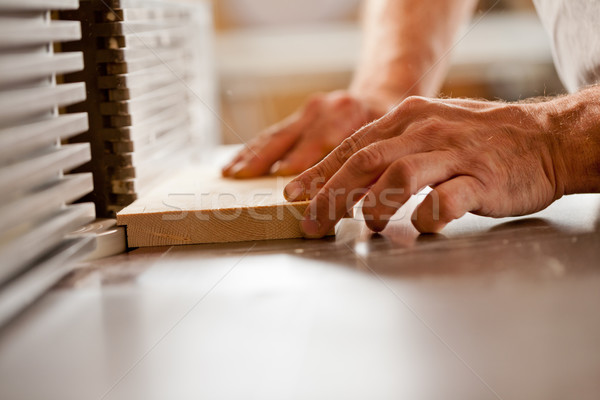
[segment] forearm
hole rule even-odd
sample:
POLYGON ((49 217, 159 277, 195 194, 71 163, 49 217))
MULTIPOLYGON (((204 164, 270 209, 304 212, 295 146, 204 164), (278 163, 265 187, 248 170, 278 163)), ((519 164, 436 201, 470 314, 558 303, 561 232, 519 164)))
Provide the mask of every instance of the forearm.
POLYGON ((445 77, 449 62, 448 52, 461 25, 471 16, 476 4, 476 0, 367 0, 365 14, 363 48, 360 61, 350 89, 353 94, 370 100, 386 111, 406 97, 411 95, 436 96, 445 77))
POLYGON ((554 156, 558 190, 563 194, 600 192, 600 86, 594 86, 582 90, 577 93, 560 97, 551 101, 541 104, 544 111, 542 112, 544 129, 550 136, 554 145, 554 156))

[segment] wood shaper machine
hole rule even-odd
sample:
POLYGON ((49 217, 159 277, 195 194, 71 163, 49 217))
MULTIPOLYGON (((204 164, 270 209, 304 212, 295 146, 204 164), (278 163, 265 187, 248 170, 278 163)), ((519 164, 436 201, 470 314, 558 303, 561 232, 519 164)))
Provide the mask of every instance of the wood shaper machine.
POLYGON ((82 40, 61 45, 64 51, 83 51, 85 67, 81 72, 65 76, 65 82, 86 81, 88 96, 86 101, 66 108, 71 112, 87 111, 89 115, 89 130, 69 141, 90 142, 92 151, 92 161, 80 169, 94 174, 94 192, 89 198, 95 202, 97 215, 112 219, 116 213, 145 193, 163 177, 168 175, 190 161, 193 157, 211 149, 216 144, 216 86, 212 61, 212 16, 208 3, 180 4, 164 1, 130 0, 81 0, 79 10, 60 12, 60 18, 81 21, 82 40))
POLYGON ((86 98, 85 82, 75 81, 65 84, 56 84, 58 75, 83 69, 83 57, 81 52, 54 53, 53 46, 58 42, 78 40, 81 34, 79 22, 51 21, 49 6, 61 9, 78 7, 75 0, 5 0, 0 3, 0 264, 0 323, 7 321, 70 270, 76 261, 93 251, 95 244, 94 236, 69 236, 70 232, 94 219, 94 205, 90 203, 70 204, 92 190, 92 173, 66 174, 72 169, 90 160, 90 147, 89 143, 61 144, 66 140, 86 130, 88 125, 87 113, 81 112, 60 116, 59 109, 82 101, 86 98))
POLYGON ((182 5, 161 1, 109 0, 2 0, 0 8, 0 325, 10 319, 73 268, 77 261, 119 253, 125 249, 125 233, 111 218, 171 171, 212 147, 216 141, 214 72, 212 68, 212 24, 208 4, 182 5))

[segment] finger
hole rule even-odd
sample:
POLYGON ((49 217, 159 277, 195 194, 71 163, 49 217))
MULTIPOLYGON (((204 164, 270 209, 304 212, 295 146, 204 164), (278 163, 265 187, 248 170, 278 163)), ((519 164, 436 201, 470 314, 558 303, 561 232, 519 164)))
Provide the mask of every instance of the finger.
POLYGON ((285 155, 283 159, 277 162, 273 165, 272 172, 273 174, 285 176, 294 175, 302 172, 316 164, 325 156, 330 152, 323 147, 322 143, 314 140, 304 139, 300 139, 300 141, 285 155))
POLYGON ((392 217, 397 211, 412 195, 416 194, 426 186, 435 185, 449 179, 457 173, 457 161, 446 152, 440 151, 433 151, 424 153, 412 154, 401 158, 393 162, 385 171, 373 186, 370 191, 371 196, 366 199, 362 207, 363 214, 368 227, 375 232, 383 231, 392 217))
POLYGON ((240 178, 249 178, 264 175, 268 173, 273 163, 279 159, 296 142, 299 133, 287 127, 275 134, 262 136, 252 141, 238 156, 234 161, 223 170, 225 176, 240 178))
POLYGON ((469 111, 475 109, 488 109, 496 104, 500 104, 505 105, 504 103, 496 103, 485 100, 481 100, 464 98, 451 98, 449 99, 439 98, 437 99, 431 99, 432 102, 436 102, 438 105, 445 106, 450 106, 459 107, 469 111))
POLYGON ((480 208, 481 184, 478 180, 470 176, 461 175, 439 185, 431 191, 419 206, 415 210, 412 216, 413 224, 419 232, 426 233, 436 233, 440 231, 450 222, 461 217, 466 213, 471 211, 475 211, 480 208))
POLYGON ((246 154, 249 150, 249 146, 246 146, 238 152, 229 162, 222 167, 222 172, 223 176, 227 177, 231 176, 231 171, 234 165, 241 161, 245 156, 246 158, 246 154))
POLYGON ((279 123, 271 127, 258 138, 254 141, 253 145, 246 149, 238 160, 227 168, 225 172, 230 176, 237 178, 248 178, 263 175, 269 173, 275 162, 279 160, 292 148, 308 125, 318 116, 322 101, 322 95, 315 94, 307 102, 304 107, 279 123))
POLYGON ((305 121, 303 118, 295 115, 270 128, 264 133, 257 137, 238 154, 231 163, 226 166, 222 171, 224 176, 239 178, 247 178, 259 176, 267 174, 275 162, 285 155, 296 142, 301 133, 305 121))
POLYGON ((313 189, 320 189, 312 182, 319 181, 326 182, 355 154, 370 144, 393 137, 401 135, 411 123, 426 115, 430 102, 423 98, 414 97, 406 100, 397 108, 378 120, 363 127, 346 139, 324 159, 316 165, 300 175, 287 186, 284 194, 289 201, 305 200, 313 197, 318 192, 313 189), (309 187, 314 190, 309 192, 309 187))
POLYGON ((250 143, 245 144, 235 155, 231 160, 222 167, 222 172, 223 176, 229 176, 230 171, 235 164, 236 164, 244 158, 250 149, 250 145, 251 146, 253 141, 250 141, 250 143))
POLYGON ((313 167, 305 171, 287 185, 284 190, 284 195, 288 201, 294 201, 307 200, 313 198, 329 179, 338 171, 345 161, 346 161, 359 150, 363 148, 371 138, 371 135, 365 134, 357 139, 355 135, 370 127, 367 126, 358 131, 352 136, 346 139, 325 158, 313 167))
POLYGON ((408 137, 401 136, 372 144, 353 155, 343 166, 323 187, 314 198, 305 213, 305 225, 301 225, 307 237, 320 237, 326 234, 337 222, 349 210, 367 193, 369 188, 394 160, 423 149, 425 142, 412 140, 408 137))

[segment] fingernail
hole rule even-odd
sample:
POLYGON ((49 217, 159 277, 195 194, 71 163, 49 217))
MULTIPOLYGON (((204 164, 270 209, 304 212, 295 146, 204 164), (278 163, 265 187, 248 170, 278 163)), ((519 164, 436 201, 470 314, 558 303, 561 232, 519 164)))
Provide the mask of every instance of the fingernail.
POLYGON ((295 180, 289 183, 284 189, 284 196, 287 200, 292 201, 297 200, 303 197, 305 193, 304 185, 301 181, 295 180))
POLYGON ((231 163, 223 167, 221 171, 224 176, 227 176, 231 174, 231 170, 232 168, 235 164, 231 164, 231 163))
POLYGON ((288 175, 289 164, 287 162, 283 161, 277 161, 273 166, 271 170, 272 173, 276 175, 288 175))
POLYGON ((322 236, 318 234, 321 226, 318 220, 309 217, 309 219, 305 219, 301 221, 300 225, 305 237, 310 238, 317 238, 322 236))
POLYGON ((228 169, 230 168, 238 162, 237 160, 230 160, 230 161, 225 164, 224 163, 223 169, 228 169))
POLYGON ((234 173, 235 172, 239 169, 241 168, 242 164, 241 162, 237 162, 232 164, 231 164, 226 167, 226 168, 230 173, 234 173))
POLYGON ((247 165, 244 163, 238 163, 232 167, 229 172, 230 175, 236 178, 241 178, 245 177, 245 174, 247 165))

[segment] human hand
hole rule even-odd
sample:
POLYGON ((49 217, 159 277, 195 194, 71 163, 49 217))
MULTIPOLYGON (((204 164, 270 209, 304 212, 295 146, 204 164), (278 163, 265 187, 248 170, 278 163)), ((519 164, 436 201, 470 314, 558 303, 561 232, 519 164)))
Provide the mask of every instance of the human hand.
MULTIPOLYGON (((291 201, 312 198, 301 225, 307 237, 320 237, 326 234, 355 203, 366 194, 362 210, 367 224, 373 231, 382 231, 396 211, 412 196, 426 186, 434 188, 412 214, 413 223, 420 232, 438 232, 449 222, 469 212, 485 216, 498 217, 522 215, 539 211, 567 192, 572 193, 581 189, 579 183, 569 182, 569 175, 590 175, 574 161, 586 151, 575 128, 582 114, 571 101, 513 104, 468 100, 448 100, 411 97, 380 119, 364 127, 347 139, 319 164, 300 175, 285 188, 285 196, 291 201)), ((600 163, 596 153, 596 166, 600 163)))
POLYGON ((338 91, 330 93, 314 95, 301 110, 263 132, 236 155, 232 161, 223 168, 222 173, 224 177, 249 178, 272 173, 279 175, 293 175, 301 172, 317 163, 344 140, 365 124, 383 115, 383 111, 376 111, 374 106, 345 91, 338 91))

